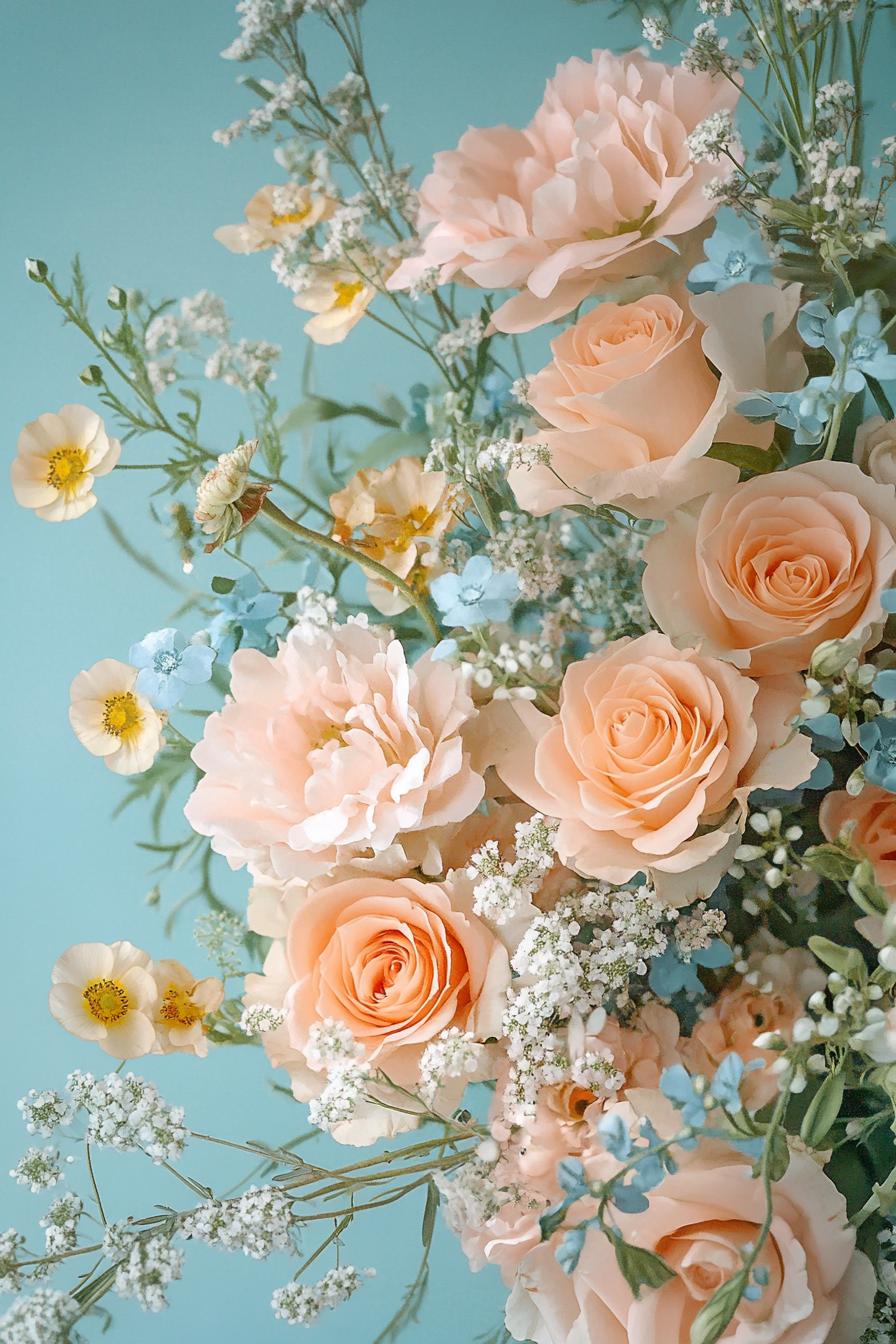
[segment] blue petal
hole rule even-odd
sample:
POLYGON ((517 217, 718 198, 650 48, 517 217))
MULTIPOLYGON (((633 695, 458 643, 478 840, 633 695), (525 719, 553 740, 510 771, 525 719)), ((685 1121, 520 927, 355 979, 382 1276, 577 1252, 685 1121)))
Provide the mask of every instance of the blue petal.
POLYGON ((213 664, 215 660, 215 651, 209 646, 202 644, 190 644, 181 653, 177 676, 184 682, 191 685, 204 683, 211 677, 213 664))

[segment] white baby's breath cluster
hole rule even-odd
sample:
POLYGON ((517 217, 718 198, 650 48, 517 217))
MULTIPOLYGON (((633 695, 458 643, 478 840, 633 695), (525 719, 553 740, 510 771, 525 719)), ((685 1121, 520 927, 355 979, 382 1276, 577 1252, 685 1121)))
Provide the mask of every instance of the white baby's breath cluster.
POLYGON ((245 924, 235 916, 226 911, 212 910, 201 916, 194 922, 193 935, 197 944, 217 966, 222 975, 226 976, 238 974, 240 970, 244 938, 247 931, 245 924))
POLYGON ((358 1060, 364 1056, 364 1047, 358 1044, 345 1024, 332 1018, 325 1018, 318 1022, 313 1023, 308 1032, 308 1039, 303 1051, 306 1061, 311 1068, 320 1071, 326 1071, 358 1060))
POLYGON ((60 1128, 70 1123, 74 1113, 70 1101, 54 1090, 31 1090, 16 1103, 28 1132, 49 1138, 60 1128))
POLYGON ((461 320, 453 330, 444 333, 437 338, 435 348, 438 355, 443 359, 449 362, 460 358, 476 349, 481 343, 485 334, 485 325, 477 314, 461 320))
POLYGON ((641 22, 642 38, 654 51, 660 51, 669 39, 670 35, 669 23, 659 15, 643 15, 641 22))
POLYGON ((10 1228, 0 1235, 0 1292, 11 1293, 19 1291, 22 1283, 22 1277, 18 1265, 26 1241, 14 1228, 10 1228))
POLYGON ((522 599, 534 601, 552 596, 558 591, 564 580, 575 573, 576 566, 570 555, 571 527, 564 519, 546 524, 529 516, 505 510, 499 514, 500 529, 486 542, 485 551, 497 569, 511 569, 518 575, 520 592, 522 599))
POLYGON ((47 1288, 38 1288, 28 1296, 17 1299, 0 1319, 0 1338, 4 1344, 68 1344, 70 1327, 81 1312, 77 1301, 67 1293, 47 1288))
POLYGON ((296 604, 294 616, 294 625, 307 634, 312 634, 318 629, 331 627, 338 619, 339 609, 339 602, 333 595, 304 584, 296 593, 296 604))
POLYGON ((466 1032, 457 1027, 451 1027, 442 1032, 426 1046, 420 1061, 418 1095, 428 1106, 432 1106, 440 1090, 449 1079, 455 1079, 475 1072, 482 1054, 483 1046, 475 1041, 472 1033, 466 1032))
MULTIPOLYGON (((690 44, 682 54, 681 65, 691 73, 734 73, 737 69, 737 61, 727 54, 728 38, 721 36, 713 19, 708 19, 695 27, 690 44)), ((719 156, 710 154, 705 157, 713 158, 719 156)), ((726 116, 729 114, 712 114, 726 116)))
POLYGON ((362 1060, 352 1060, 331 1067, 328 1071, 327 1082, 322 1092, 308 1103, 309 1122, 328 1133, 338 1125, 353 1119, 367 1092, 371 1071, 369 1066, 362 1060))
POLYGON ((515 698, 535 700, 539 687, 555 684, 560 673, 556 647, 546 641, 524 636, 510 636, 499 641, 496 646, 484 645, 464 654, 464 658, 472 667, 472 681, 482 690, 491 691, 491 697, 498 700, 515 698))
POLYGON ((503 860, 498 842, 490 839, 472 854, 467 872, 473 882, 474 908, 477 914, 497 924, 504 924, 520 913, 528 906, 557 860, 553 844, 557 823, 547 820, 539 813, 529 820, 516 825, 515 830, 516 857, 513 861, 503 860))
POLYGON ((497 472, 504 474, 514 468, 528 469, 538 465, 550 466, 550 449, 545 443, 520 441, 509 438, 503 438, 488 444, 479 451, 476 458, 476 465, 479 471, 484 473, 497 472))
POLYGON ((152 388, 158 394, 180 377, 179 356, 196 354, 204 341, 225 342, 229 336, 231 324, 223 298, 207 290, 202 290, 193 295, 182 298, 177 309, 168 307, 152 316, 146 324, 143 335, 147 374, 152 388))
POLYGON ((40 1193, 52 1188, 64 1178, 59 1150, 50 1144, 41 1148, 30 1146, 8 1174, 18 1184, 29 1188, 32 1193, 40 1193))
POLYGON ((126 1254, 116 1267, 113 1288, 118 1298, 135 1300, 144 1311, 157 1312, 169 1306, 166 1291, 171 1282, 181 1279, 185 1254, 172 1246, 166 1236, 133 1237, 126 1254))
POLYGON ((705 901, 698 901, 679 916, 674 926, 673 935, 678 954, 683 962, 688 962, 695 951, 706 949, 722 934, 726 927, 726 916, 722 910, 709 908, 705 901))
POLYGON ((70 1250, 77 1244, 78 1222, 84 1210, 83 1200, 73 1192, 66 1192, 52 1201, 46 1213, 39 1224, 45 1230, 45 1249, 48 1256, 61 1254, 70 1250))
POLYGON ((67 1088, 73 1099, 87 1111, 86 1139, 96 1145, 112 1147, 124 1151, 142 1150, 156 1163, 176 1161, 182 1156, 188 1135, 182 1108, 169 1105, 159 1094, 155 1085, 130 1072, 126 1074, 110 1073, 98 1079, 89 1073, 75 1071, 67 1079, 67 1088))
POLYGON ((230 1251, 238 1251, 255 1260, 267 1258, 273 1251, 290 1249, 293 1219, 288 1198, 278 1187, 270 1185, 261 1187, 252 1187, 239 1197, 226 1200, 211 1200, 199 1206, 181 1222, 181 1235, 230 1251))
POLYGON ((267 1032, 279 1029, 285 1021, 285 1014, 280 1010, 269 1004, 260 1003, 250 1005, 243 1010, 239 1023, 240 1030, 249 1036, 262 1035, 267 1032))
POLYGON ((451 1173, 436 1172, 433 1178, 441 1196, 441 1211, 448 1228, 457 1235, 461 1235, 468 1227, 480 1227, 499 1212, 511 1196, 497 1184, 493 1174, 494 1164, 476 1157, 451 1173))
POLYGON ((245 393, 262 388, 276 379, 275 366, 283 351, 278 345, 262 340, 251 341, 243 338, 234 343, 222 342, 207 358, 204 367, 204 376, 211 381, 219 380, 245 393))
POLYGON ((350 1265, 332 1268, 316 1284, 308 1285, 292 1282, 275 1290, 271 1300, 271 1307, 276 1318, 288 1324, 310 1326, 324 1309, 336 1307, 350 1298, 362 1285, 365 1278, 373 1277, 375 1272, 371 1269, 360 1270, 350 1265))
POLYGON ((741 147, 730 111, 724 109, 712 113, 686 137, 693 161, 697 163, 717 160, 727 155, 736 157, 740 153, 741 147))

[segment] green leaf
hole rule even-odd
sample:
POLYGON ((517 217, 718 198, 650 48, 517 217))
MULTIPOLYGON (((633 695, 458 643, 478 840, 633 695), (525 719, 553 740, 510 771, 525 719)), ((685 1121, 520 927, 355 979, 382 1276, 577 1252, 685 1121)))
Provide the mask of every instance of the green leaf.
POLYGON ((430 1181, 428 1185, 421 1229, 421 1237, 423 1246, 428 1248, 431 1243, 434 1230, 436 1216, 440 1201, 440 1194, 434 1182, 430 1181))
POLYGON ((220 595, 225 595, 231 592, 235 586, 237 580, 224 576, 214 576, 211 581, 211 587, 213 592, 220 595))
POLYGON ((720 442, 712 445, 706 456, 712 459, 730 463, 742 471, 746 471, 752 474, 765 474, 774 471, 780 463, 779 454, 773 449, 764 450, 752 445, 743 445, 720 442))
POLYGON ((821 962, 832 970, 851 980, 859 979, 865 970, 865 963, 858 949, 845 947, 819 935, 813 935, 808 940, 809 949, 821 962))
POLYGON ((548 1241, 551 1237, 563 1224, 571 1201, 567 1198, 559 1205, 543 1213, 539 1220, 542 1241, 548 1241))
POLYGON ((611 1235, 618 1267, 636 1298, 640 1296, 643 1287, 654 1289, 662 1286, 675 1276, 675 1272, 660 1256, 646 1249, 629 1245, 620 1236, 611 1235))
POLYGON ((391 415, 374 407, 361 403, 343 404, 332 399, 312 394, 304 401, 287 413, 279 425, 280 433, 288 433, 308 428, 317 424, 349 416, 361 417, 388 428, 397 428, 399 422, 391 415))
POLYGON ((824 1147, 823 1143, 840 1112, 845 1089, 845 1074, 841 1072, 826 1077, 813 1098, 803 1118, 800 1130, 800 1136, 807 1146, 814 1148, 824 1147))
POLYGON ((692 1324, 688 1344, 716 1344, 733 1318, 748 1282, 747 1270, 741 1270, 720 1287, 704 1305, 692 1324))
POLYGON ((848 882, 852 877, 858 861, 855 857, 849 854, 839 847, 831 844, 822 844, 807 849, 803 856, 803 863, 821 876, 833 881, 848 882))

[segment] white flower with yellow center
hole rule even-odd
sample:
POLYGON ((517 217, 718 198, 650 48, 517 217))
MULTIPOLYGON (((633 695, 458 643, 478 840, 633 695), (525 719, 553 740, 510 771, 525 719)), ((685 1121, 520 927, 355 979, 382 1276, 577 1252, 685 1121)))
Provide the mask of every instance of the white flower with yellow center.
POLYGON ((310 186, 293 183, 280 185, 265 185, 255 193, 245 207, 245 223, 221 226, 214 233, 214 238, 232 252, 246 254, 279 245, 310 230, 314 225, 330 216, 335 208, 335 202, 322 193, 314 192, 310 186))
POLYGON ((219 978, 209 977, 199 980, 182 964, 172 958, 154 962, 153 969, 159 995, 155 1013, 155 1023, 157 1034, 157 1047, 162 1053, 183 1052, 205 1057, 208 1051, 206 1018, 220 1007, 224 996, 224 986, 219 978))
POLYGON ((296 297, 294 302, 297 307, 315 314, 304 326, 304 333, 317 344, 328 345, 341 342, 362 317, 377 291, 375 287, 367 282, 355 271, 348 267, 334 266, 326 269, 316 268, 309 283, 296 297))
POLYGON ((25 425, 19 436, 16 455, 11 468, 12 489, 17 502, 47 521, 58 522, 80 517, 97 503, 93 490, 94 479, 111 471, 118 461, 121 450, 120 442, 108 436, 101 417, 87 406, 71 404, 63 406, 57 413, 46 413, 25 425))
POLYGON ((69 717, 75 733, 81 743, 91 754, 102 757, 110 770, 123 775, 140 773, 151 765, 162 744, 163 718, 135 688, 138 669, 113 659, 104 659, 78 674, 71 683, 69 717))
POLYGON ((118 1059, 136 1058, 152 1051, 156 1043, 156 1029, 153 1020, 158 1000, 158 990, 148 955, 127 941, 119 941, 109 945, 98 943, 82 943, 71 946, 53 966, 49 1005, 51 1014, 68 1031, 79 1038, 94 1041, 107 1053, 118 1059))

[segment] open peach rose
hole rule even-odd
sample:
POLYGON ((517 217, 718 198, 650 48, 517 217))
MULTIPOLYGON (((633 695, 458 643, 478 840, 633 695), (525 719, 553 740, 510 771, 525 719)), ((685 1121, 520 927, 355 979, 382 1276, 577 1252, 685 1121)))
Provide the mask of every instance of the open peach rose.
POLYGON ((663 517, 683 502, 737 481, 737 471, 729 464, 705 456, 716 439, 768 447, 772 427, 751 425, 733 411, 737 402, 754 386, 788 389, 801 385, 806 372, 793 325, 801 294, 798 286, 738 285, 736 303, 725 293, 694 297, 654 294, 623 304, 607 302, 596 307, 552 342, 552 361, 531 379, 527 399, 549 427, 535 431, 533 438, 548 445, 551 463, 512 470, 508 478, 522 508, 537 515, 572 504, 617 504, 640 516, 663 517))
POLYGON ((381 864, 381 872, 408 868, 407 846, 425 843, 426 830, 467 818, 483 798, 484 781, 471 765, 463 731, 477 715, 459 669, 424 656, 410 669, 401 643, 359 621, 328 629, 293 628, 272 658, 254 650, 238 650, 231 662, 231 700, 208 720, 192 757, 205 773, 185 807, 188 820, 234 868, 247 865, 254 877, 306 881, 348 862, 381 864))
MULTIPOLYGON (((589 1231, 577 1269, 568 1276, 558 1264, 552 1242, 536 1246, 521 1261, 505 1315, 512 1338, 540 1344, 688 1344, 691 1326, 702 1305, 741 1267, 743 1252, 756 1241, 766 1213, 762 1182, 751 1177, 749 1160, 721 1143, 703 1140, 692 1153, 682 1152, 679 1169, 652 1192, 648 1209, 636 1215, 618 1215, 624 1240, 659 1254, 676 1273, 662 1286, 634 1298, 617 1266, 611 1241, 597 1230, 589 1231)), ((772 1187, 773 1222, 757 1263, 769 1275, 759 1298, 742 1298, 720 1339, 737 1344, 856 1344, 869 1320, 874 1293, 874 1272, 867 1258, 855 1249, 855 1232, 847 1223, 845 1199, 812 1158, 794 1151, 786 1175, 772 1187)), ((606 1178, 614 1166, 606 1155, 585 1164, 594 1179, 606 1178)))
POLYGON ((709 180, 729 173, 729 160, 694 162, 686 138, 711 113, 734 107, 739 91, 731 81, 646 59, 638 51, 620 55, 595 49, 589 62, 576 57, 557 67, 534 118, 524 132, 506 126, 467 130, 455 150, 437 154, 433 171, 422 183, 418 227, 427 233, 421 254, 402 263, 388 285, 404 289, 431 267, 438 267, 440 284, 458 278, 484 288, 512 288, 522 291, 495 312, 493 322, 500 331, 523 331, 563 315, 608 282, 668 269, 680 250, 659 240, 680 238, 702 225, 717 208, 703 190, 709 180))
POLYGON ((806 669, 816 646, 827 639, 850 639, 867 648, 878 641, 886 617, 879 598, 896 571, 896 490, 876 483, 850 463, 816 461, 732 485, 673 515, 664 531, 647 543, 643 589, 650 612, 664 631, 677 642, 699 642, 706 651, 760 677, 806 669))
POLYGON ((555 844, 562 860, 584 874, 620 884, 647 870, 664 899, 681 904, 715 890, 743 827, 746 799, 752 788, 793 788, 806 780, 815 761, 806 739, 793 734, 789 725, 797 709, 800 681, 782 678, 763 689, 722 662, 691 649, 678 651, 666 636, 654 633, 632 640, 615 640, 599 653, 569 666, 563 679, 558 715, 546 715, 527 702, 514 702, 494 710, 492 751, 500 777, 522 800, 560 821, 555 844))
POLYGON ((896 795, 876 786, 866 783, 860 794, 853 798, 844 789, 825 794, 820 807, 819 822, 826 839, 835 842, 848 827, 850 832, 849 839, 850 847, 862 857, 869 860, 873 868, 875 880, 889 902, 896 903, 896 795))

